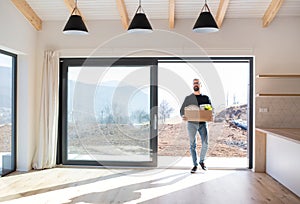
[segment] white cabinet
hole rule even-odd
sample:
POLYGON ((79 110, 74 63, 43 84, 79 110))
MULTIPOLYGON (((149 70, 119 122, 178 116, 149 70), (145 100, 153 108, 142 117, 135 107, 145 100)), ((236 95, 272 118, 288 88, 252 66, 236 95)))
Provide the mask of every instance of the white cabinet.
POLYGON ((300 142, 287 138, 281 137, 275 134, 267 133, 266 148, 266 173, 268 174, 285 186, 293 192, 300 197, 300 161, 299 157, 300 153, 300 142))

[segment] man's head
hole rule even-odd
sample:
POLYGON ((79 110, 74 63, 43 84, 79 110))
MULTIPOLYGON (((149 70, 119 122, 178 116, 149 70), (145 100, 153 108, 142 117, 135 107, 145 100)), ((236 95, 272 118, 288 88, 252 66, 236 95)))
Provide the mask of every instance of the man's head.
POLYGON ((201 84, 199 80, 200 79, 194 79, 193 82, 193 90, 195 91, 199 91, 201 86, 201 84))

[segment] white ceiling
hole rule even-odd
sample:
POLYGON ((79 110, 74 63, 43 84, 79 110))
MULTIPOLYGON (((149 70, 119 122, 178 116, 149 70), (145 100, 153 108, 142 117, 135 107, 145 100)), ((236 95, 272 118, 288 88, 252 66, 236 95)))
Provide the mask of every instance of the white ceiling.
MULTIPOLYGON (((78 0, 78 7, 86 20, 120 20, 120 15, 117 8, 116 0, 78 0)), ((227 12, 225 18, 262 18, 269 5, 272 0, 230 0, 227 12)), ((65 20, 69 17, 70 13, 63 0, 27 0, 28 3, 43 21, 60 20, 65 20)), ((175 19, 186 19, 190 18, 192 19, 197 18, 204 3, 204 0, 175 0, 175 19)), ((168 11, 169 0, 142 0, 142 6, 147 16, 151 19, 168 19, 169 16, 168 11)), ((278 17, 283 16, 300 16, 300 0, 285 0, 282 6, 276 16, 278 17)), ((138 0, 124 0, 125 2, 129 18, 132 18, 138 6, 138 0)), ((209 6, 214 15, 216 15, 219 3, 219 0, 206 0, 209 6)))

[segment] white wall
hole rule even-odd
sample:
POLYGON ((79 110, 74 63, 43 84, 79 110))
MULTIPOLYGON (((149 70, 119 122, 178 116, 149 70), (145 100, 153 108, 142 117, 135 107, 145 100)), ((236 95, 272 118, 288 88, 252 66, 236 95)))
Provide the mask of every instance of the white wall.
POLYGON ((35 105, 35 69, 36 59, 35 55, 36 47, 37 33, 24 17, 13 5, 10 0, 0 0, 0 27, 2 28, 0 34, 0 49, 12 52, 18 55, 17 86, 17 169, 21 171, 26 171, 30 169, 34 145, 34 133, 35 127, 32 121, 35 119, 34 114, 36 112, 35 105))
MULTIPOLYGON (((300 17, 281 17, 276 19, 266 28, 262 28, 262 23, 261 19, 225 19, 222 27, 220 31, 216 33, 205 34, 193 33, 192 29, 195 19, 177 20, 174 30, 169 30, 167 20, 151 20, 152 25, 156 31, 149 35, 138 35, 126 34, 122 26, 120 21, 91 21, 87 22, 90 33, 88 36, 67 36, 62 34, 62 30, 64 26, 65 22, 46 22, 43 26, 43 30, 39 33, 38 48, 40 54, 47 49, 63 50, 64 55, 78 55, 76 54, 92 55, 92 51, 98 50, 98 54, 105 55, 126 55, 131 51, 135 51, 142 48, 154 49, 156 56, 158 51, 171 51, 171 54, 192 55, 196 55, 203 54, 199 47, 203 48, 209 55, 254 55, 256 59, 256 73, 299 73, 300 64, 298 46, 300 42, 299 34, 300 30, 300 17), (174 33, 165 33, 169 31, 174 33)), ((283 89, 282 85, 271 84, 265 81, 259 81, 256 87, 257 92, 258 92, 270 86, 283 89)), ((298 88, 292 87, 293 91, 298 88)), ((38 64, 42 64, 41 59, 38 64)))

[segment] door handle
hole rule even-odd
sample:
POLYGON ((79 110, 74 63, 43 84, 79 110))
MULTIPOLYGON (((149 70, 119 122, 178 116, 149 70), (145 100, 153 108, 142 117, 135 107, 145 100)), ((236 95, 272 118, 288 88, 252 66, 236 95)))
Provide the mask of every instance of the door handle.
POLYGON ((157 114, 154 114, 153 121, 154 125, 153 123, 153 129, 156 130, 157 128, 157 114))

